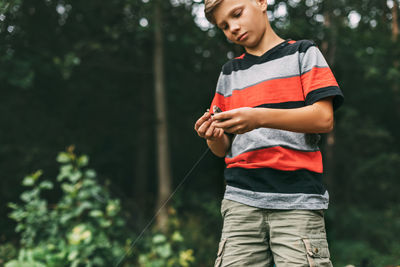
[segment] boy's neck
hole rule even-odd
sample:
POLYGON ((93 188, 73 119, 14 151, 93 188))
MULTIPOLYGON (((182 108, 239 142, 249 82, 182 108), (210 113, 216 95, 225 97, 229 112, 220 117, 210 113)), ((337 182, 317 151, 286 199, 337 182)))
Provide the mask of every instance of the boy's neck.
POLYGON ((267 26, 265 32, 258 45, 254 47, 250 48, 248 47, 244 47, 247 53, 257 56, 260 56, 264 54, 269 50, 284 41, 284 39, 280 38, 274 31, 271 27, 269 23, 267 23, 267 26))

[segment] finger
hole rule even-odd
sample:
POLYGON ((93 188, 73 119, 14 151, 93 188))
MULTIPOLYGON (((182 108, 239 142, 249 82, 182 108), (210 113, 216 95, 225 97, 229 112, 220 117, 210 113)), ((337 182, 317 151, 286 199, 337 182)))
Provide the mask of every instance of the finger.
POLYGON ((215 128, 216 136, 214 137, 218 138, 222 138, 222 137, 224 133, 225 132, 221 129, 215 128))
POLYGON ((209 138, 213 137, 213 134, 215 129, 211 123, 207 130, 205 134, 205 138, 209 138))
POLYGON ((214 120, 226 120, 232 118, 233 115, 231 111, 224 111, 226 112, 216 113, 214 114, 212 118, 214 120))
POLYGON ((211 116, 212 115, 208 112, 205 112, 202 117, 201 117, 196 121, 195 126, 195 130, 197 131, 204 122, 208 120, 211 116))
POLYGON ((249 131, 246 127, 239 125, 232 127, 226 130, 226 132, 234 134, 243 134, 249 131))
POLYGON ((234 126, 225 128, 224 131, 228 133, 235 134, 239 134, 240 128, 239 126, 235 125, 234 126))
POLYGON ((211 120, 207 120, 209 121, 206 121, 199 127, 197 131, 199 136, 202 137, 204 137, 206 132, 211 124, 211 120))
POLYGON ((209 112, 205 112, 202 117, 200 117, 196 123, 197 128, 199 128, 205 121, 210 120, 208 119, 212 116, 211 115, 209 112))
POLYGON ((226 129, 231 128, 237 125, 236 121, 231 119, 227 120, 221 121, 215 121, 213 122, 213 126, 217 128, 221 128, 225 130, 226 129))

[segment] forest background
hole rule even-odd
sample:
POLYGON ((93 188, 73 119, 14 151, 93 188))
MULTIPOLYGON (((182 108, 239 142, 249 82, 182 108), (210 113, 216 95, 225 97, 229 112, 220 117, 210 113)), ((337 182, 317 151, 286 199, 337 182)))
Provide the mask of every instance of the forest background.
MULTIPOLYGON (((221 67, 227 60, 243 53, 243 49, 228 42, 221 32, 205 22, 202 15, 203 3, 199 0, 112 0, 108 1, 36 0, 0 0, 0 265, 17 266, 30 262, 42 266, 112 266, 110 262, 128 266, 212 266, 218 245, 222 223, 219 208, 224 189, 223 172, 224 162, 210 153, 206 154, 147 231, 140 237, 140 233, 169 195, 178 185, 206 149, 206 144, 193 130, 194 123, 209 107, 221 67)), ((284 39, 310 39, 315 41, 326 57, 345 96, 345 103, 336 113, 335 131, 322 137, 321 146, 324 155, 325 181, 331 197, 329 210, 325 213, 331 257, 335 266, 400 266, 400 195, 398 189, 400 185, 400 57, 398 0, 269 0, 268 15, 274 30, 284 39)))

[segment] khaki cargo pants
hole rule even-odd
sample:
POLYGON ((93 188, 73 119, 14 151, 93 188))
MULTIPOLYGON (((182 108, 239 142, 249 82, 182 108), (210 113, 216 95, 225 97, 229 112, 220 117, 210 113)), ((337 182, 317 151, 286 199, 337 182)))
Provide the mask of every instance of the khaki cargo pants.
POLYGON ((329 253, 325 230, 323 210, 278 210, 262 209, 249 206, 229 200, 223 199, 221 207, 221 212, 223 219, 223 228, 216 261, 215 262, 215 267, 223 267, 227 266, 238 267, 242 266, 251 267, 271 267, 275 264, 278 267, 298 267, 302 266, 319 267, 332 266, 329 253))

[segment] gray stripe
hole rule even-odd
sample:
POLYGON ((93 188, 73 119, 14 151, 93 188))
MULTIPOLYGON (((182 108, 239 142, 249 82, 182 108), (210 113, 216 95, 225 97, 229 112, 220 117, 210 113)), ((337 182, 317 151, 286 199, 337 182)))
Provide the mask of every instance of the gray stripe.
POLYGON ((259 81, 253 84, 249 84, 242 88, 235 88, 229 91, 229 93, 225 94, 224 97, 228 97, 232 95, 233 93, 233 91, 239 91, 255 85, 268 81, 278 79, 282 79, 295 77, 299 77, 299 75, 297 74, 295 75, 289 76, 275 77, 268 79, 259 81))
POLYGON ((243 204, 255 207, 267 209, 305 209, 309 210, 320 209, 327 209, 329 202, 329 196, 328 191, 325 191, 324 195, 314 194, 302 194, 304 193, 289 194, 273 193, 257 192, 241 189, 227 185, 224 197, 226 199, 239 202, 243 204))
POLYGON ((226 97, 232 96, 233 91, 238 90, 242 90, 251 86, 253 86, 266 81, 295 77, 300 75, 300 71, 303 74, 309 71, 314 67, 328 67, 327 63, 319 49, 315 47, 310 47, 306 52, 300 53, 299 52, 260 64, 256 64, 245 70, 234 71, 230 74, 226 75, 221 72, 218 82, 216 91, 226 97))
POLYGON ((309 71, 314 67, 324 68, 325 67, 329 67, 325 59, 320 51, 317 47, 311 47, 305 52, 300 54, 301 69, 301 73, 303 74, 309 71))
POLYGON ((283 130, 267 128, 259 128, 243 134, 236 134, 232 142, 231 148, 227 156, 228 158, 232 158, 237 156, 243 153, 263 148, 272 147, 278 146, 285 147, 296 150, 312 152, 315 151, 319 151, 318 142, 320 138, 318 134, 309 134, 299 133, 283 130))
POLYGON ((280 58, 266 62, 262 64, 256 64, 245 70, 235 71, 228 75, 222 74, 220 76, 217 87, 217 92, 225 96, 226 97, 232 95, 233 90, 241 90, 250 86, 269 80, 285 78, 299 76, 300 72, 299 59, 299 51, 294 54, 290 55, 280 58))

